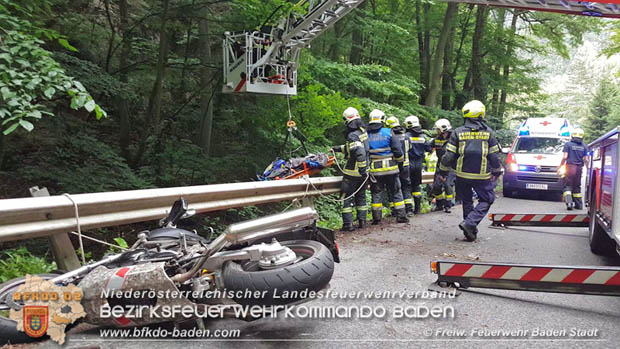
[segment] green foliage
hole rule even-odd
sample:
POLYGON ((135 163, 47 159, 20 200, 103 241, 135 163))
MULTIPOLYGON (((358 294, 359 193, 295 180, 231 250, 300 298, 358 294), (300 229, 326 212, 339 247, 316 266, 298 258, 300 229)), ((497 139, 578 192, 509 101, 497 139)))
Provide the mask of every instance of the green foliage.
POLYGON ((50 263, 44 258, 34 256, 24 247, 20 247, 20 248, 2 251, 0 253, 0 283, 2 283, 12 279, 22 277, 27 274, 31 275, 44 273, 48 273, 56 269, 56 265, 55 262, 50 263))
POLYGON ((89 135, 80 134, 56 139, 45 150, 26 160, 22 166, 17 171, 25 180, 44 185, 51 189, 58 188, 65 192, 76 193, 109 191, 114 190, 126 190, 152 187, 151 183, 136 176, 127 165, 124 159, 117 154, 110 146, 89 135))
POLYGON ((596 92, 589 105, 589 113, 583 125, 585 133, 584 140, 587 142, 594 140, 614 128, 620 125, 620 84, 615 84, 607 78, 602 80, 596 92))
POLYGON ((317 224, 321 227, 334 230, 342 228, 341 209, 342 205, 340 203, 333 201, 338 198, 334 195, 327 197, 320 197, 314 200, 314 204, 316 209, 320 216, 319 220, 317 224))
MULTIPOLYGON (((85 108, 89 113, 94 111, 98 120, 107 114, 93 99, 80 82, 67 75, 57 62, 53 58, 51 53, 41 47, 44 42, 28 32, 36 28, 26 20, 12 17, 7 8, 8 3, 21 10, 20 6, 4 1, 0 5, 0 28, 6 33, 0 37, 0 103, 0 117, 2 124, 0 128, 5 136, 21 127, 30 133, 34 128, 33 121, 40 119, 45 115, 52 115, 44 104, 47 101, 52 101, 57 92, 67 93, 71 98, 71 109, 85 108)), ((65 39, 59 39, 62 46, 69 46, 65 39)))
POLYGON ((388 67, 375 64, 367 65, 356 65, 336 63, 320 60, 309 60, 308 65, 308 70, 313 80, 320 82, 332 90, 336 91, 340 91, 350 96, 362 97, 380 101, 391 104, 399 104, 417 98, 420 85, 416 80, 396 72, 388 67))

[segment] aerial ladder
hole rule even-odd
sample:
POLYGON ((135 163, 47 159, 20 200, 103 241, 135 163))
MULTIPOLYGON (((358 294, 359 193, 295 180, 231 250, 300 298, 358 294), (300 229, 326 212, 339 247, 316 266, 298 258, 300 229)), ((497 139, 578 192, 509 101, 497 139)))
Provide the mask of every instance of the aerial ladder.
POLYGON ((240 32, 236 33, 226 32, 223 42, 223 56, 224 68, 223 73, 224 83, 222 91, 226 93, 252 93, 282 95, 296 95, 297 89, 297 70, 301 48, 308 47, 313 40, 344 16, 359 5, 364 0, 303 0, 294 6, 293 10, 275 26, 267 29, 240 32), (304 9, 305 14, 300 14, 298 9, 304 9))

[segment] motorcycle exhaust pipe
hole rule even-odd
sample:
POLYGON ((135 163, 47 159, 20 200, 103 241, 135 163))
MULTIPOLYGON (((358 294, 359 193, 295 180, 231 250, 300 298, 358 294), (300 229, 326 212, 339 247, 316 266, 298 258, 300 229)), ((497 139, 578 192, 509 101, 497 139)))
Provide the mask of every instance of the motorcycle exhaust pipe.
POLYGON ((226 241, 232 244, 250 243, 256 240, 276 235, 282 232, 293 230, 297 228, 308 226, 314 223, 319 217, 316 211, 310 207, 302 208, 282 213, 271 215, 260 218, 233 224, 228 227, 224 233, 226 241))
POLYGON ((171 280, 175 282, 183 282, 187 280, 197 273, 201 266, 205 263, 209 256, 232 244, 249 243, 255 240, 277 235, 280 233, 311 225, 319 218, 318 214, 313 208, 307 207, 238 223, 232 224, 221 234, 209 244, 208 249, 209 253, 200 259, 191 270, 185 273, 173 276, 171 280))

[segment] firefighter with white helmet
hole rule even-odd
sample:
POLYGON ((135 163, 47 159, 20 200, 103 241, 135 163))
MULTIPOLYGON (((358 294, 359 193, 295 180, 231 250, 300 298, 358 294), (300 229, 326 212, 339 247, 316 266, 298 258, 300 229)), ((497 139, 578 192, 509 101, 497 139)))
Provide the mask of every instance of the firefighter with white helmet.
MULTIPOLYGON (((405 205, 405 209, 407 216, 413 216, 413 203, 411 191, 411 185, 409 169, 410 164, 409 157, 410 142, 406 134, 406 130, 400 124, 398 118, 394 116, 389 116, 386 121, 387 126, 392 129, 393 137, 399 140, 405 159, 401 166, 399 164, 399 178, 401 185, 401 192, 403 196, 405 205)), ((390 204, 392 208, 395 201, 391 200, 390 204)))
POLYGON ((370 165, 371 187, 372 204, 371 204, 373 224, 379 224, 382 218, 383 198, 383 192, 386 188, 390 194, 394 203, 394 211, 397 216, 397 222, 404 223, 409 222, 405 212, 404 201, 400 187, 399 173, 405 158, 400 143, 396 137, 394 137, 391 129, 383 126, 386 121, 386 117, 385 113, 375 108, 369 115, 370 119, 368 127, 368 133, 370 153, 370 165))
POLYGON ((429 145, 422 130, 418 117, 410 115, 405 118, 404 123, 406 131, 406 136, 409 141, 409 173, 411 189, 411 194, 413 199, 414 205, 413 213, 418 215, 421 211, 421 189, 423 165, 425 158, 425 152, 429 150, 429 145))
MULTIPOLYGON (((439 211, 444 209, 444 212, 449 213, 452 206, 453 192, 453 186, 455 177, 453 173, 449 173, 447 176, 447 180, 442 180, 439 171, 435 171, 435 174, 433 183, 431 193, 435 199, 435 210, 439 211)), ((437 133, 437 136, 430 141, 430 148, 435 151, 437 158, 438 165, 446 151, 446 145, 452 134, 452 128, 448 119, 438 119, 434 126, 437 133)))
POLYGON ((580 128, 574 128, 571 133, 571 140, 564 145, 563 151, 564 155, 560 167, 566 166, 566 170, 564 196, 565 203, 568 210, 576 209, 579 210, 583 208, 581 185, 581 179, 583 166, 587 161, 588 147, 583 142, 584 131, 580 128))
POLYGON ((477 226, 486 216, 495 199, 494 189, 496 185, 497 178, 501 175, 501 165, 498 155, 500 149, 493 131, 484 121, 486 109, 482 102, 476 100, 466 103, 462 110, 464 125, 455 129, 446 147, 446 152, 440 162, 440 174, 444 179, 453 168, 456 173, 456 190, 457 200, 462 201, 463 209, 463 220, 459 225, 468 242, 476 240, 478 231, 477 226), (479 203, 474 207, 472 188, 476 192, 479 203))
POLYGON ((333 152, 341 152, 345 154, 346 163, 343 169, 343 180, 341 186, 341 198, 345 199, 342 207, 343 231, 351 231, 355 229, 353 225, 353 210, 355 206, 357 210, 357 217, 359 224, 359 228, 365 228, 367 208, 366 197, 366 190, 368 174, 368 157, 369 153, 368 136, 357 109, 350 107, 343 112, 342 118, 346 128, 344 132, 345 144, 332 147, 333 152))

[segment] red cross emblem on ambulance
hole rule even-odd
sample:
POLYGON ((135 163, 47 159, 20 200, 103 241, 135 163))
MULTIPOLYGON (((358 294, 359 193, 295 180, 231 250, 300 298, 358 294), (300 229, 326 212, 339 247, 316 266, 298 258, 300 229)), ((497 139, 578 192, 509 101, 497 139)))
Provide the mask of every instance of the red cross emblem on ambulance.
POLYGON ((546 157, 543 157, 545 156, 539 155, 535 157, 536 159, 540 161, 541 160, 546 157))
POLYGON ((546 126, 551 124, 551 122, 549 122, 545 120, 546 121, 540 122, 541 125, 546 126))

